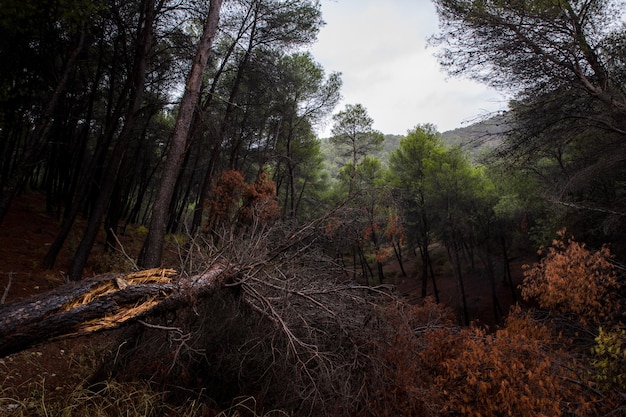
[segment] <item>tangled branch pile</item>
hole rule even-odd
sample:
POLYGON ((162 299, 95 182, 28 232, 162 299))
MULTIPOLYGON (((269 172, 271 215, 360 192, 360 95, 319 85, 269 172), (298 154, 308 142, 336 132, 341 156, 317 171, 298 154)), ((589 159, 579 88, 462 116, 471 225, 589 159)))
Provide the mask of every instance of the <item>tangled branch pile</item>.
POLYGON ((456 326, 452 314, 444 307, 427 300, 422 305, 410 306, 395 297, 392 287, 370 287, 356 284, 352 274, 330 255, 322 221, 293 230, 284 226, 267 229, 255 223, 247 230, 245 238, 228 231, 219 236, 220 248, 209 241, 195 241, 180 255, 187 274, 196 275, 216 264, 227 264, 229 280, 223 290, 191 301, 185 308, 167 312, 129 334, 123 349, 118 350, 112 376, 118 380, 150 380, 173 393, 173 398, 183 401, 200 392, 225 407, 235 398, 254 397, 260 410, 281 409, 292 415, 379 416, 498 415, 500 409, 516 415, 566 415, 573 412, 591 416, 616 408, 616 397, 595 390, 593 381, 580 376, 590 372, 577 353, 563 348, 568 345, 549 326, 519 311, 511 316, 504 327, 492 334, 475 327, 464 328, 456 326))
POLYGON ((217 263, 228 264, 234 278, 225 284, 225 289, 206 298, 192 300, 186 308, 167 313, 137 330, 141 333, 127 336, 133 342, 122 361, 117 363, 114 372, 118 378, 132 379, 149 377, 164 384, 204 389, 212 398, 225 403, 240 395, 254 395, 259 402, 299 414, 354 415, 353 410, 366 408, 367 395, 373 388, 366 379, 369 374, 383 374, 384 363, 372 355, 385 333, 380 331, 382 305, 396 300, 390 287, 370 287, 358 285, 351 280, 352 275, 324 252, 324 230, 314 222, 296 230, 283 227, 267 228, 255 223, 248 230, 245 238, 228 231, 219 236, 220 248, 208 240, 194 240, 181 254, 185 274, 195 275, 217 263))
MULTIPOLYGON (((93 392, 101 392, 105 387, 147 384, 149 392, 159 392, 163 401, 176 407, 186 407, 191 399, 212 409, 227 409, 237 397, 253 399, 255 415, 264 415, 267 410, 279 409, 288 415, 379 416, 502 415, 575 415, 598 416, 623 411, 623 331, 610 329, 598 336, 592 356, 589 348, 583 353, 554 323, 519 309, 510 314, 504 326, 492 332, 474 326, 458 327, 450 310, 427 299, 420 305, 408 305, 395 296, 393 287, 359 285, 353 272, 333 256, 326 225, 334 220, 326 218, 297 228, 286 225, 270 226, 255 222, 241 228, 223 228, 221 233, 188 242, 179 252, 182 271, 175 276, 169 271, 102 277, 81 285, 79 298, 74 287, 62 290, 74 295, 50 311, 75 312, 97 301, 110 300, 112 308, 122 308, 118 301, 140 290, 143 298, 125 310, 151 304, 150 290, 154 285, 163 301, 126 321, 138 323, 128 327, 90 386, 93 392)), ((571 321, 570 325, 594 335, 584 324, 571 321)))

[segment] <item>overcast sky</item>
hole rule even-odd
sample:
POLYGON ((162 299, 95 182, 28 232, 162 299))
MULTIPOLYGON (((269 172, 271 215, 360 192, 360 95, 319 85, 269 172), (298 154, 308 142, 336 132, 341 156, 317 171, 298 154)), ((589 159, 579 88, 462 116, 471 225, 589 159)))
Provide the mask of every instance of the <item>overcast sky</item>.
MULTIPOLYGON (((476 118, 491 112, 506 109, 506 98, 499 93, 483 85, 467 80, 451 78, 441 70, 434 55, 434 49, 426 47, 428 37, 438 31, 438 20, 434 6, 430 0, 322 0, 322 14, 326 24, 320 31, 317 42, 312 48, 312 53, 328 74, 335 71, 342 72, 343 86, 342 90, 343 100, 335 111, 343 110, 346 104, 363 104, 374 121, 374 128, 386 134, 404 134, 418 124, 432 123, 442 132, 471 124, 476 118)), ((332 121, 329 121, 327 128, 319 133, 328 137, 332 121)))

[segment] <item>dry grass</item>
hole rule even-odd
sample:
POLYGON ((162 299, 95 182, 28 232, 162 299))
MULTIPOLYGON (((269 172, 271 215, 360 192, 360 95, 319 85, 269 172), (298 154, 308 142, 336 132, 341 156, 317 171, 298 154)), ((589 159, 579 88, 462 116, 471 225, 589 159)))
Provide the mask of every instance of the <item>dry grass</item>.
POLYGON ((113 381, 107 381, 90 388, 79 387, 66 397, 49 400, 50 395, 43 382, 33 388, 25 395, 19 395, 14 388, 0 388, 0 415, 9 415, 13 417, 30 417, 35 416, 58 417, 111 417, 115 416, 136 417, 164 416, 175 417, 193 417, 200 416, 229 417, 246 415, 252 417, 289 417, 286 412, 275 410, 265 413, 258 411, 258 405, 254 397, 248 397, 235 399, 232 406, 222 411, 216 410, 214 405, 202 393, 189 398, 181 404, 172 404, 168 402, 168 393, 154 390, 147 382, 132 382, 121 383, 113 381))
POLYGON ((85 416, 164 416, 201 416, 206 410, 201 402, 191 398, 187 403, 177 406, 172 406, 166 403, 166 393, 153 391, 146 383, 117 383, 110 380, 91 389, 78 388, 68 396, 52 401, 47 398, 50 394, 42 383, 39 388, 31 390, 24 399, 10 389, 0 391, 0 414, 6 413, 18 417, 34 416, 65 417, 74 416, 78 417, 85 416))

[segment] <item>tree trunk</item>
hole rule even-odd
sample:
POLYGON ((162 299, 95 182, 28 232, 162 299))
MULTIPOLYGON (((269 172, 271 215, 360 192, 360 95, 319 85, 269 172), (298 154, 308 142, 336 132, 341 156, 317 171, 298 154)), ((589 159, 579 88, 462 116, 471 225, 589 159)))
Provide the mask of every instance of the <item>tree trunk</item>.
MULTIPOLYGON (((213 140, 213 145, 208 165, 204 175, 202 184, 196 200, 196 204, 190 229, 190 234, 194 235, 201 226, 204 210, 204 203, 208 196, 215 167, 218 165, 222 138, 221 134, 215 137, 216 133, 209 132, 209 141, 213 140)), ((205 112, 213 101, 218 81, 224 73, 227 64, 239 41, 242 36, 238 36, 231 44, 222 60, 220 67, 214 75, 210 90, 202 107, 202 111, 205 112)), ((193 137, 199 128, 201 118, 195 118, 191 136, 193 137)), ((231 96, 228 101, 228 107, 233 106, 233 95, 231 92, 231 96)))
POLYGON ((0 358, 21 351, 50 339, 55 338, 78 336, 121 327, 154 313, 174 310, 189 304, 189 300, 203 298, 218 291, 235 275, 227 273, 225 265, 215 264, 204 273, 192 277, 182 276, 174 281, 175 270, 154 269, 128 274, 108 274, 81 281, 68 284, 26 300, 0 306, 0 358))
POLYGON ((422 269, 421 290, 421 294, 422 298, 425 298, 427 294, 428 271, 427 249, 425 249, 422 244, 420 244, 419 247, 422 263, 422 269))
POLYGON ((394 252, 395 256, 397 260, 403 276, 406 278, 407 274, 404 267, 403 260, 402 249, 401 245, 396 243, 395 241, 396 240, 392 241, 392 245, 394 252))
POLYGON ((517 302, 517 295, 515 287, 513 283, 510 267, 510 259, 508 254, 508 250, 506 240, 503 233, 500 238, 502 254, 503 258, 504 274, 504 279, 508 284, 511 290, 512 298, 513 302, 517 302))
POLYGON ((492 259, 491 249, 488 238, 486 240, 485 245, 484 264, 489 281, 491 289, 492 297, 492 304, 494 319, 495 324, 500 324, 501 317, 503 316, 503 312, 498 299, 497 292, 497 287, 495 275, 494 267, 492 259))
POLYGON ((116 183, 118 174, 128 147, 143 99, 148 54, 152 46, 154 32, 153 28, 155 8, 155 0, 146 0, 144 4, 144 23, 141 32, 141 40, 137 47, 132 77, 131 102, 127 112, 125 122, 104 175, 102 187, 90 214, 88 224, 75 255, 69 271, 70 280, 80 280, 83 270, 95 241, 116 183))
MULTIPOLYGON (((221 161, 221 156, 222 146, 226 137, 226 132, 231 124, 234 112, 237 107, 235 101, 238 94, 245 70, 248 64, 253 46, 256 33, 256 22, 257 24, 256 14, 259 9, 255 8, 255 15, 250 34, 246 51, 242 59, 237 68, 237 72, 230 91, 225 111, 213 145, 210 160, 205 173, 202 185, 197 201, 191 228, 192 235, 201 226, 204 209, 204 205, 209 196, 213 176, 221 161)), ((213 97, 218 80, 214 80, 209 97, 213 97)), ((224 68, 223 65, 215 76, 217 77, 222 75, 224 68)), ((232 50, 228 50, 228 55, 232 54, 232 50)), ((226 64, 226 57, 222 63, 226 64)), ((233 47, 235 46, 237 42, 233 42, 233 47)), ((208 106, 208 100, 204 108, 208 106)))
POLYGON ((433 286, 433 290, 435 295, 436 303, 439 303, 440 301, 438 289, 436 281, 436 277, 434 271, 432 263, 432 261, 428 247, 425 248, 426 252, 426 258, 428 265, 429 270, 433 286))
POLYGON ((168 212, 177 179, 180 174, 180 168, 188 145, 189 131, 195 109, 198 102, 203 75, 214 38, 217 31, 222 0, 211 0, 209 12, 202 35, 186 85, 185 91, 180 106, 167 159, 163 168, 162 176, 153 207, 149 228, 149 232, 143 245, 140 263, 144 267, 157 267, 161 262, 163 244, 168 216, 168 212))
POLYGON ((79 54, 83 47, 86 33, 82 30, 76 47, 69 56, 62 74, 49 100, 44 109, 40 118, 34 128, 33 132, 25 146, 25 151, 21 160, 11 174, 7 183, 0 192, 0 225, 6 215, 15 196, 27 177, 28 170, 32 167, 34 160, 38 154, 47 125, 57 107, 58 103, 66 89, 69 78, 71 73, 74 69, 79 54))
POLYGON ((464 324, 467 326, 470 324, 469 313, 467 303, 467 299, 465 290, 465 286, 463 276, 460 256, 459 252, 461 251, 461 244, 453 235, 452 242, 448 242, 448 254, 449 258, 452 262, 459 285, 459 287, 461 294, 462 307, 464 324))

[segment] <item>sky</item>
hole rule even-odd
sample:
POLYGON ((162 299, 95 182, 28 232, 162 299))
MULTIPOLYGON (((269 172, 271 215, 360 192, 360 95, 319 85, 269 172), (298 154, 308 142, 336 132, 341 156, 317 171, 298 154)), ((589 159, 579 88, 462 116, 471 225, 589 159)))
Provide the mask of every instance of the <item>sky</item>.
MULTIPOLYGON (((325 22, 311 51, 316 61, 322 65, 327 73, 341 72, 343 82, 342 93, 343 99, 335 109, 335 113, 346 108, 346 104, 362 104, 374 121, 373 128, 385 134, 404 135, 418 124, 432 123, 442 132, 469 125, 481 117, 493 112, 506 109, 507 97, 487 86, 465 79, 451 78, 438 65, 434 47, 427 47, 427 38, 438 31, 438 18, 434 6, 430 0, 321 0, 322 15, 325 22)), ((332 120, 328 120, 326 124, 317 130, 322 137, 330 136, 332 120)))

